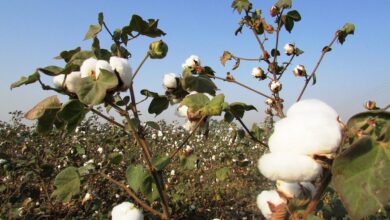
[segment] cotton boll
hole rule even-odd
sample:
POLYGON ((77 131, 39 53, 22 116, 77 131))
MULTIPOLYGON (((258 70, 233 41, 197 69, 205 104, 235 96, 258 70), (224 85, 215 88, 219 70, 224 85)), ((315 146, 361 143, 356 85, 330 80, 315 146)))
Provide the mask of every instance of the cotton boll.
POLYGON ((177 84, 176 77, 177 77, 175 73, 167 73, 169 74, 165 74, 163 80, 163 84, 166 89, 175 89, 177 88, 177 84))
POLYGON ((187 117, 188 106, 184 105, 183 105, 179 107, 178 107, 175 113, 176 113, 177 116, 182 117, 187 117))
POLYGON ((273 134, 269 137, 269 145, 271 152, 291 152, 309 155, 320 154, 326 154, 335 152, 339 147, 342 137, 341 128, 337 120, 333 119, 328 116, 307 114, 307 115, 298 116, 296 115, 285 118, 275 123, 273 134))
POLYGON ((262 191, 257 197, 257 205, 258 207, 261 211, 263 215, 266 219, 270 219, 272 215, 272 211, 270 210, 269 203, 271 203, 275 205, 276 206, 283 203, 287 203, 286 202, 283 198, 281 198, 275 189, 270 191, 262 191))
POLYGON ((94 58, 87 58, 82 64, 80 68, 81 76, 83 78, 90 76, 92 77, 96 75, 96 66, 97 60, 94 58))
POLYGON ((315 114, 321 115, 325 115, 336 120, 338 117, 338 113, 331 107, 325 103, 317 99, 308 99, 297 102, 290 107, 287 112, 287 117, 298 115, 305 115, 310 113, 315 114))
MULTIPOLYGON (((214 96, 210 95, 212 94, 206 93, 201 93, 205 95, 211 100, 214 96)), ((189 94, 189 95, 198 94, 198 92, 196 91, 191 91, 189 94)))
POLYGON ((190 132, 194 129, 197 123, 198 122, 194 121, 186 120, 185 124, 183 126, 184 129, 190 132))
POLYGON ((191 55, 190 57, 186 59, 185 63, 183 64, 182 65, 183 68, 188 67, 192 67, 196 65, 197 63, 197 65, 201 65, 201 63, 199 57, 195 55, 191 55))
POLYGON ((314 197, 316 190, 313 184, 309 182, 305 182, 295 183, 297 182, 292 183, 279 180, 277 182, 276 180, 277 189, 289 198, 300 198, 304 197, 306 192, 309 193, 310 198, 314 197))
POLYGON ((96 74, 96 78, 97 80, 101 72, 101 69, 103 69, 108 71, 112 73, 113 73, 113 69, 112 67, 107 61, 103 60, 98 60, 96 63, 96 71, 95 69, 96 74))
POLYGON ((127 59, 119 57, 113 56, 111 57, 110 58, 110 62, 109 62, 113 69, 118 73, 120 78, 123 83, 122 87, 121 88, 122 90, 126 90, 130 87, 132 75, 132 69, 130 65, 127 60, 127 59))
POLYGON ((271 180, 282 180, 288 182, 293 182, 312 181, 320 175, 322 171, 322 167, 314 160, 310 157, 305 155, 286 153, 272 153, 264 154, 258 161, 258 167, 261 173, 266 177, 271 180))
POLYGON ((71 73, 67 75, 66 80, 66 87, 69 92, 75 93, 76 91, 76 84, 81 78, 81 73, 77 71, 75 72, 71 72, 71 73))
POLYGON ((118 205, 113 208, 111 213, 112 217, 112 220, 143 220, 144 218, 142 211, 141 211, 135 207, 133 203, 127 202, 122 202, 122 203, 118 205))
POLYGON ((57 75, 53 77, 53 82, 54 86, 58 89, 61 89, 62 87, 65 76, 64 74, 59 74, 61 75, 57 75))

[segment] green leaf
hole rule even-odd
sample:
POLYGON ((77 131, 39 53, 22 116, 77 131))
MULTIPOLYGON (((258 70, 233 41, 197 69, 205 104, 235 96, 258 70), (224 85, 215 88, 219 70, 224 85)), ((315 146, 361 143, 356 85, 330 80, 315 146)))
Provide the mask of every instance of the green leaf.
POLYGON ((146 89, 143 89, 139 92, 143 95, 149 97, 154 97, 152 98, 157 97, 158 97, 158 93, 152 92, 146 89))
POLYGON ((120 164, 121 160, 122 162, 123 156, 123 155, 117 152, 112 152, 114 153, 110 153, 108 156, 109 162, 112 164, 116 165, 120 164))
POLYGON ((56 177, 54 181, 54 184, 56 188, 52 194, 52 197, 56 197, 57 200, 62 202, 65 203, 70 201, 72 197, 80 192, 80 177, 77 168, 71 166, 66 168, 59 173, 56 177))
POLYGON ((225 64, 227 61, 232 59, 232 54, 228 51, 224 51, 222 56, 220 57, 220 61, 223 66, 225 66, 225 64))
POLYGON ((244 103, 240 102, 233 102, 235 103, 231 103, 228 108, 227 111, 230 111, 232 115, 241 118, 244 116, 245 111, 249 111, 253 110, 257 111, 257 109, 252 105, 248 105, 244 103))
POLYGON ((79 66, 83 65, 82 64, 85 60, 94 56, 94 53, 91 51, 80 51, 74 54, 73 54, 68 63, 66 66, 67 67, 71 65, 79 66))
POLYGON ((95 168, 93 164, 89 163, 83 166, 78 168, 78 172, 80 175, 81 176, 82 176, 89 173, 90 170, 94 170, 95 168))
POLYGON ((247 11, 249 11, 250 7, 250 3, 249 0, 234 0, 232 3, 231 7, 235 10, 237 10, 240 15, 243 9, 247 11))
MULTIPOLYGON (((332 168, 333 178, 332 183, 349 214, 352 219, 361 219, 375 213, 380 209, 384 210, 384 207, 390 200, 389 188, 390 184, 390 140, 378 140, 373 136, 364 135, 356 141, 346 150, 339 155, 334 161, 332 168)), ((387 135, 390 135, 390 130, 387 128, 387 135)))
POLYGON ((287 30, 290 34, 294 26, 294 21, 291 17, 287 16, 283 15, 285 16, 282 16, 282 21, 284 25, 286 30, 287 30))
POLYGON ((50 110, 50 109, 59 111, 58 110, 61 108, 61 104, 57 96, 51 96, 46 98, 40 102, 25 114, 24 117, 30 120, 33 120, 41 118, 44 114, 46 110, 50 110))
POLYGON ((211 95, 215 95, 217 87, 216 86, 208 77, 204 76, 197 76, 187 75, 182 78, 182 85, 184 89, 190 92, 192 91, 196 91, 200 93, 208 93, 211 95))
POLYGON ((301 16, 298 11, 294 10, 290 11, 287 13, 287 16, 291 18, 295 21, 299 21, 301 20, 301 16))
POLYGON ((102 103, 106 95, 107 90, 115 88, 118 84, 118 79, 115 74, 101 68, 101 72, 98 77, 97 81, 90 77, 81 78, 76 85, 76 93, 80 101, 85 104, 90 105, 96 105, 102 103))
POLYGON ((210 102, 209 98, 205 95, 201 93, 196 93, 198 94, 194 94, 186 96, 181 103, 183 105, 184 105, 188 106, 191 111, 195 113, 196 112, 204 107, 210 102))
POLYGON ((294 52, 296 56, 298 56, 304 53, 304 51, 296 47, 294 52))
POLYGON ((238 129, 237 132, 239 139, 243 139, 244 138, 246 134, 244 130, 242 129, 238 129))
POLYGON ((71 50, 65 51, 63 51, 59 54, 61 55, 56 56, 55 59, 62 59, 67 63, 69 62, 73 55, 81 51, 81 48, 79 47, 76 48, 71 50))
POLYGON ((57 111, 58 113, 59 109, 47 109, 43 112, 45 113, 38 119, 37 127, 37 131, 40 133, 45 133, 43 134, 50 132, 53 128, 53 126, 57 119, 57 111))
POLYGON ((280 54, 279 50, 272 49, 271 51, 271 55, 272 57, 279 56, 280 56, 280 54))
POLYGON ((61 74, 61 73, 63 70, 63 68, 56 66, 49 66, 42 68, 38 68, 38 72, 39 71, 47 75, 51 76, 55 76, 61 74))
POLYGON ((147 120, 146 125, 156 130, 161 130, 161 129, 158 123, 157 123, 153 121, 148 121, 147 120))
POLYGON ((102 28, 103 27, 99 24, 95 25, 90 25, 88 32, 85 35, 84 40, 86 40, 91 39, 96 37, 99 32, 101 32, 102 28))
POLYGON ((292 0, 280 0, 274 5, 277 6, 279 8, 286 8, 284 9, 288 8, 287 9, 292 7, 292 0))
POLYGON ((23 76, 17 81, 11 84, 10 89, 16 88, 22 86, 20 85, 25 85, 33 83, 39 80, 40 78, 40 76, 37 70, 36 72, 35 72, 27 77, 23 76))
POLYGON ((145 181, 149 175, 145 170, 142 165, 130 165, 126 170, 126 178, 129 185, 135 192, 138 192, 144 184, 145 181))
POLYGON ((234 119, 235 118, 233 114, 228 111, 226 111, 224 116, 224 120, 228 123, 231 123, 234 119))
POLYGON ((85 108, 84 104, 82 103, 78 100, 71 100, 69 101, 63 105, 58 113, 58 117, 64 121, 66 122, 66 127, 65 127, 68 132, 70 132, 74 131, 84 118, 89 109, 85 108))
POLYGON ((262 140, 262 134, 264 131, 264 130, 257 126, 256 123, 253 123, 251 130, 252 135, 258 140, 262 140))
POLYGON ((195 164, 198 158, 196 158, 198 157, 194 154, 191 155, 187 157, 185 156, 181 156, 180 159, 180 163, 183 168, 187 170, 191 170, 195 168, 195 164))
POLYGON ((221 115, 224 101, 224 97, 225 98, 224 94, 220 94, 216 96, 207 104, 207 105, 200 110, 203 116, 217 116, 221 115))
POLYGON ((219 181, 223 181, 228 177, 229 169, 226 167, 225 167, 218 169, 216 172, 216 177, 219 181))
POLYGON ((169 104, 169 101, 167 97, 165 96, 156 96, 158 97, 154 97, 149 106, 148 111, 151 114, 156 114, 156 116, 158 115, 168 108, 169 104))
POLYGON ((157 171, 161 171, 162 170, 171 162, 170 157, 166 156, 160 156, 162 157, 156 156, 154 157, 153 157, 151 161, 153 165, 156 169, 157 171))
POLYGON ((147 36, 152 38, 159 37, 166 34, 163 31, 157 28, 158 24, 158 20, 152 19, 148 19, 148 21, 143 20, 139 15, 133 15, 131 19, 130 24, 122 29, 122 32, 127 34, 131 36, 133 36, 132 32, 138 32, 139 34, 147 36))

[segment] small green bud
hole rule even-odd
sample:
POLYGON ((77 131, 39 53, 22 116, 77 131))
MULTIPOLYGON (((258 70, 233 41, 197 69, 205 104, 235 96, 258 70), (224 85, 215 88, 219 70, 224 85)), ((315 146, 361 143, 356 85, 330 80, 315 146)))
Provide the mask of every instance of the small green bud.
POLYGON ((150 44, 149 48, 149 52, 148 52, 151 59, 160 59, 164 58, 167 54, 168 50, 168 45, 164 42, 161 40, 159 41, 157 41, 150 44))

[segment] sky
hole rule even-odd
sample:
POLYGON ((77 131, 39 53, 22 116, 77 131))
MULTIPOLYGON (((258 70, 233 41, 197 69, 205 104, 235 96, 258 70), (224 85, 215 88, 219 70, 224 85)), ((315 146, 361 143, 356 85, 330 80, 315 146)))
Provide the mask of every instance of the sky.
MULTIPOLYGON (((181 74, 181 64, 192 54, 198 55, 203 65, 211 66, 218 76, 224 77, 229 70, 237 80, 265 93, 269 93, 267 83, 254 80, 251 76, 251 69, 259 65, 265 68, 264 64, 253 62, 242 62, 237 71, 230 71, 234 63, 230 62, 223 67, 218 60, 225 49, 238 56, 254 58, 259 56, 260 52, 257 42, 247 28, 242 33, 235 37, 234 32, 238 26, 240 15, 232 10, 230 1, 205 0, 189 1, 178 0, 162 1, 145 0, 141 1, 65 0, 60 1, 44 0, 36 1, 8 0, 0 0, 0 58, 1 62, 0 99, 0 120, 6 121, 10 119, 8 112, 16 110, 27 111, 41 100, 55 93, 40 90, 39 85, 30 85, 10 90, 10 84, 21 77, 33 73, 36 68, 51 65, 64 65, 53 58, 61 52, 80 46, 84 49, 89 49, 91 41, 82 41, 89 25, 97 23, 97 14, 103 11, 107 25, 112 29, 127 25, 132 15, 136 13, 145 19, 152 18, 159 19, 159 27, 168 34, 161 38, 170 46, 167 57, 162 60, 148 60, 139 73, 134 81, 137 94, 142 88, 163 93, 162 80, 164 74, 171 72, 181 74)), ((295 24, 292 34, 282 31, 279 44, 293 43, 306 52, 292 62, 291 68, 302 63, 309 72, 313 69, 321 53, 322 48, 328 44, 336 31, 346 22, 354 23, 356 27, 355 35, 349 36, 343 45, 336 43, 317 71, 318 83, 314 86, 309 86, 303 98, 317 98, 323 100, 338 111, 342 119, 346 120, 355 113, 362 111, 364 102, 368 100, 375 100, 379 106, 385 106, 390 103, 390 76, 388 68, 390 45, 390 30, 388 26, 390 1, 386 0, 364 1, 340 0, 314 1, 293 1, 293 8, 300 12, 302 20, 295 24)), ((261 122, 264 117, 264 98, 230 83, 215 81, 220 93, 224 93, 228 102, 240 101, 255 105, 259 111, 253 111, 245 116, 246 123, 261 122)), ((282 79, 283 89, 281 93, 286 109, 295 101, 304 83, 304 79, 294 77, 290 68, 282 79)), ((137 67, 147 51, 149 43, 158 39, 143 38, 132 41, 127 47, 133 55, 129 61, 133 68, 137 67)), ((143 120, 175 120, 173 105, 168 111, 156 117, 147 113, 148 101, 140 105, 143 120)), ((272 22, 268 15, 269 9, 275 1, 253 1, 254 7, 262 9, 268 21, 272 22)), ((107 33, 101 33, 101 47, 109 48, 111 43, 107 33)), ((270 50, 274 44, 270 39, 265 46, 270 50)), ((51 78, 43 78, 50 85, 51 78)), ((288 57, 282 56, 280 60, 287 61, 288 57)), ((137 96, 138 101, 143 97, 137 96)))

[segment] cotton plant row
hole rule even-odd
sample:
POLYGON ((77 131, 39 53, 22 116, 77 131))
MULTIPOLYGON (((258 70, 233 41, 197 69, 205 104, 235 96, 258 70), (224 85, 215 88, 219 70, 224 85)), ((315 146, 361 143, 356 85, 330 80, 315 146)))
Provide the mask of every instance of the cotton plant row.
POLYGON ((268 141, 270 152, 263 155, 258 162, 258 167, 261 173, 270 180, 276 181, 276 190, 266 191, 261 192, 257 198, 257 204, 264 216, 269 220, 272 216, 272 208, 282 204, 287 204, 289 199, 298 198, 298 199, 313 198, 316 192, 313 182, 322 175, 322 165, 316 160, 316 156, 324 156, 333 158, 340 145, 342 139, 343 125, 339 120, 337 112, 325 103, 315 99, 307 99, 296 103, 291 106, 287 112, 287 116, 275 123, 274 130, 268 141))

